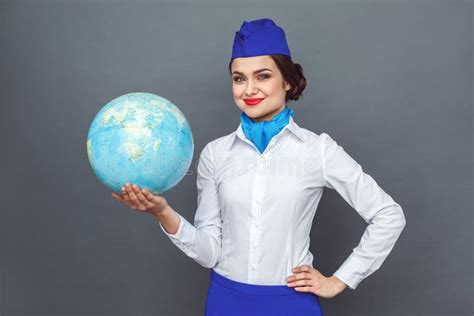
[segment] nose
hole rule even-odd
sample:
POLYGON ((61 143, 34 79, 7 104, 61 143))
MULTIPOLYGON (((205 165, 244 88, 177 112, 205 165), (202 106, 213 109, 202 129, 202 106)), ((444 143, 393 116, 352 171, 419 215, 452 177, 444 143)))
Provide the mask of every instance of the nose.
POLYGON ((249 80, 247 85, 246 90, 245 92, 247 96, 251 96, 257 93, 258 87, 252 82, 254 81, 249 80))

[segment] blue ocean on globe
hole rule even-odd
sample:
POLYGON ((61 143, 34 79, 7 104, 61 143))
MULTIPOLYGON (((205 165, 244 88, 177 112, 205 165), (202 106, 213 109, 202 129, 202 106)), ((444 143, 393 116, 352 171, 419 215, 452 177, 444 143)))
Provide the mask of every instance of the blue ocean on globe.
POLYGON ((121 187, 127 182, 135 184, 155 194, 162 194, 170 189, 180 182, 187 172, 192 160, 194 149, 193 135, 188 122, 182 112, 169 100, 154 94, 142 92, 136 92, 119 96, 108 103, 97 113, 92 122, 87 135, 87 153, 90 164, 97 178, 106 186, 113 191, 120 194, 121 187))

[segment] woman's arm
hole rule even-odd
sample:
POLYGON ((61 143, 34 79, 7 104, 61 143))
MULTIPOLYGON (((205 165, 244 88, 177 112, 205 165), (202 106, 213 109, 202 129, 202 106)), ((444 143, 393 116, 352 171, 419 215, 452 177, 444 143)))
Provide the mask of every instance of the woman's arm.
POLYGON ((172 235, 176 234, 180 224, 180 218, 171 206, 168 206, 164 212, 162 213, 164 214, 157 215, 153 215, 161 224, 167 233, 172 235))
POLYGON ((361 166, 352 158, 326 133, 322 133, 322 153, 323 174, 326 187, 336 190, 359 214, 369 224, 361 238, 360 242, 350 255, 333 275, 348 285, 351 289, 355 289, 360 282, 378 269, 382 264, 393 248, 406 223, 404 214, 400 205, 394 201, 390 195, 380 188, 374 179, 363 171, 361 166))
POLYGON ((190 223, 181 215, 171 208, 158 218, 160 226, 165 234, 170 238, 172 242, 188 256, 204 267, 211 268, 216 265, 220 257, 221 251, 222 229, 222 222, 218 197, 217 186, 214 177, 214 163, 213 154, 209 143, 203 149, 200 156, 197 168, 197 208, 194 219, 194 226, 190 223))

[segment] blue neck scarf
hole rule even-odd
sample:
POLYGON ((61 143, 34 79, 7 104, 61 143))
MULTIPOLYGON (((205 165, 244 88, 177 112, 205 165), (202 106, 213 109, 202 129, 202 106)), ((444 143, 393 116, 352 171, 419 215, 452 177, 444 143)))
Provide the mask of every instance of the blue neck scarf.
POLYGON ((295 112, 286 105, 284 110, 273 117, 270 121, 266 121, 256 122, 242 111, 240 118, 241 118, 242 128, 246 137, 253 142, 260 152, 263 153, 263 152, 272 138, 274 136, 280 132, 288 123, 290 118, 295 112))

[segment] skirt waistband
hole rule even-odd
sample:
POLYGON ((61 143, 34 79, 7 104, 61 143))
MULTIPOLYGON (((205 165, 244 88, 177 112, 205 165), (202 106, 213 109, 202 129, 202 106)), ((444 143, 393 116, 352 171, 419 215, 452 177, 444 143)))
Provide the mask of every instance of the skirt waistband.
POLYGON ((299 293, 293 288, 289 287, 285 285, 261 285, 249 284, 235 281, 227 278, 219 274, 212 269, 211 270, 211 281, 216 283, 227 288, 241 293, 253 295, 293 295, 299 293))

